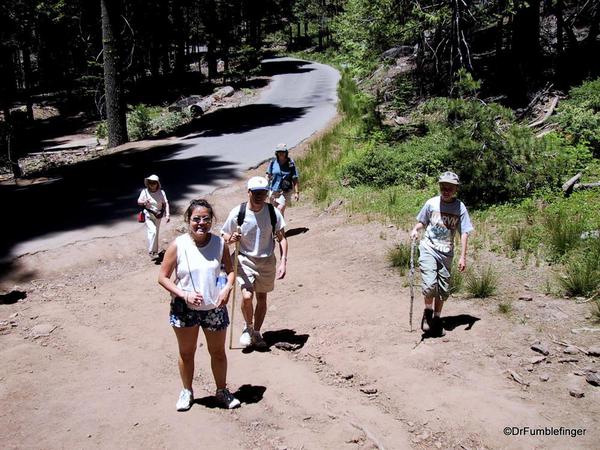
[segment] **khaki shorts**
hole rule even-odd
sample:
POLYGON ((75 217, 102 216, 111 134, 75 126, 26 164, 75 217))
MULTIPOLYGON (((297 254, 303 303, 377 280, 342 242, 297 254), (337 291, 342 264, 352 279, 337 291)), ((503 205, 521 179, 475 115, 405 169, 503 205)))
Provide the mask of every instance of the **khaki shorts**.
POLYGON ((288 207, 291 206, 292 202, 293 190, 287 191, 271 191, 269 199, 272 204, 276 207, 280 205, 288 207))
POLYGON ((267 257, 256 257, 239 254, 238 259, 239 263, 238 268, 238 275, 237 280, 241 288, 252 292, 265 293, 273 291, 276 273, 276 259, 274 254, 267 257))

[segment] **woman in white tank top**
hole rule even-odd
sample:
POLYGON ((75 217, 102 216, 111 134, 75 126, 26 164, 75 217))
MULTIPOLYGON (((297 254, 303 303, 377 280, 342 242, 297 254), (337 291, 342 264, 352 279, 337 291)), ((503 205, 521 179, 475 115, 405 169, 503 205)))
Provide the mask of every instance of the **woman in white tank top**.
POLYGON ((240 402, 226 388, 227 360, 225 349, 226 332, 229 321, 226 305, 234 282, 234 277, 231 258, 222 238, 210 232, 214 216, 212 206, 206 201, 201 199, 192 201, 183 216, 189 228, 187 233, 176 238, 166 251, 159 273, 159 284, 172 294, 170 320, 177 338, 179 350, 179 369, 183 387, 176 405, 178 411, 188 410, 193 404, 192 382, 194 373, 194 360, 199 330, 202 326, 211 360, 211 365, 217 389, 216 400, 222 407, 231 408, 239 406, 240 402), (222 265, 227 275, 227 283, 223 286, 217 286, 217 281, 222 265), (175 281, 170 279, 175 272, 175 281))

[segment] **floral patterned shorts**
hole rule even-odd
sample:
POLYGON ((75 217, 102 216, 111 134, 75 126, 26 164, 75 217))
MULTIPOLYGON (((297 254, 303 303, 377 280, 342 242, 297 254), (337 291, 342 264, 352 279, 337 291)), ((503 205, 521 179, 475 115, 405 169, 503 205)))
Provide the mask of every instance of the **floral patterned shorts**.
POLYGON ((229 324, 228 312, 226 307, 220 307, 210 310, 194 310, 190 309, 182 298, 177 297, 171 302, 170 315, 169 319, 170 325, 177 328, 181 328, 199 326, 208 331, 220 331, 227 328, 229 324))

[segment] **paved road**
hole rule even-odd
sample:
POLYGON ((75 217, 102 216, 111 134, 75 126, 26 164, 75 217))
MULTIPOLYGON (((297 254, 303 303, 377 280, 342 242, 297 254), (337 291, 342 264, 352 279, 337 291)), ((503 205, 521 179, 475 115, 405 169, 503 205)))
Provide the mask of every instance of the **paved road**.
POLYGON ((329 66, 287 58, 263 61, 264 71, 273 79, 255 104, 235 108, 218 110, 199 119, 189 134, 180 138, 159 142, 149 150, 147 145, 101 160, 84 163, 58 172, 51 182, 29 187, 0 187, 0 193, 8 202, 13 218, 8 227, 9 242, 0 245, 0 258, 5 260, 21 255, 55 248, 74 242, 125 234, 140 228, 133 220, 136 210, 136 201, 144 176, 151 173, 159 174, 172 204, 182 206, 191 198, 199 196, 226 184, 249 168, 254 167, 272 156, 275 144, 285 142, 292 148, 324 127, 336 114, 338 72, 329 66))

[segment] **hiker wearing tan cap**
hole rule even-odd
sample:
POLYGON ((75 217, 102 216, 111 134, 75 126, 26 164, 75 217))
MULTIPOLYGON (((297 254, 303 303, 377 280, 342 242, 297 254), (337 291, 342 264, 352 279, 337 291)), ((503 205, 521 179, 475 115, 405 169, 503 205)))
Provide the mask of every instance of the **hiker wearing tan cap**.
POLYGON ((435 336, 445 336, 441 314, 444 302, 449 296, 449 285, 452 262, 454 254, 454 238, 456 231, 460 233, 461 241, 460 256, 458 264, 459 271, 463 272, 466 268, 467 245, 469 234, 474 230, 467 210, 464 204, 456 198, 459 185, 459 178, 455 173, 446 171, 439 178, 440 195, 429 199, 422 208, 417 217, 417 222, 410 234, 411 239, 418 239, 420 230, 425 229, 424 233, 419 246, 419 264, 421 275, 425 307, 421 324, 422 330, 435 336))

